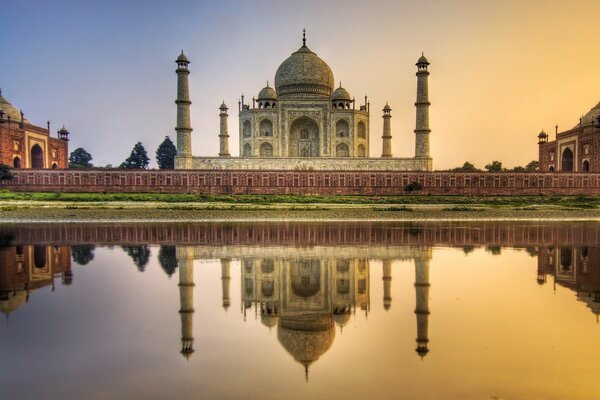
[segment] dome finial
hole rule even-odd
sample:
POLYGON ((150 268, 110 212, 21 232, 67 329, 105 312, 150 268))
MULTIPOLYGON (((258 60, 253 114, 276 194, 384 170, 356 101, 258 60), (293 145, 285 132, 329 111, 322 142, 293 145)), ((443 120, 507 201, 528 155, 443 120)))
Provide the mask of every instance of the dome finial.
POLYGON ((302 42, 303 40, 303 46, 307 45, 306 44, 306 29, 303 29, 303 37, 302 42))
POLYGON ((342 85, 342 81, 341 80, 339 86, 341 89, 342 85))

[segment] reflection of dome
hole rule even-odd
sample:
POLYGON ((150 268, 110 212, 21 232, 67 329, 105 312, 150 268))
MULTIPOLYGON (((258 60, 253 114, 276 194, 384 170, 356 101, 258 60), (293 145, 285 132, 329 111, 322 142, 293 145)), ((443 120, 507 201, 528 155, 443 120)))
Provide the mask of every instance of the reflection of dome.
POLYGON ((321 272, 319 262, 318 260, 302 260, 291 264, 290 271, 291 269, 291 284, 294 294, 306 298, 314 296, 320 292, 321 278, 321 272))
POLYGON ((332 100, 338 100, 351 101, 352 99, 348 91, 342 87, 341 86, 336 89, 335 89, 331 96, 332 100))
POLYGON ((0 299, 0 311, 7 315, 14 311, 27 302, 27 292, 23 290, 20 290, 15 292, 6 292, 2 293, 2 297, 0 299))
POLYGON ((333 74, 329 66, 320 58, 304 45, 299 50, 294 53, 281 64, 278 69, 275 76, 275 88, 278 94, 282 95, 298 93, 309 93, 330 96, 334 86, 334 79, 333 74))
POLYGON ((344 327, 350 319, 351 316, 350 313, 344 313, 340 314, 335 314, 334 313, 333 318, 336 324, 340 327, 344 327))
POLYGON ((279 317, 278 315, 262 313, 260 318, 263 325, 269 328, 275 327, 278 323, 279 317))
POLYGON ((331 346, 335 337, 335 331, 333 322, 330 315, 324 315, 315 317, 304 317, 290 318, 282 317, 278 329, 278 339, 281 344, 294 359, 306 367, 320 358, 331 346))
POLYGON ((277 95, 274 89, 269 86, 266 86, 259 92, 257 100, 275 100, 277 99, 277 95))

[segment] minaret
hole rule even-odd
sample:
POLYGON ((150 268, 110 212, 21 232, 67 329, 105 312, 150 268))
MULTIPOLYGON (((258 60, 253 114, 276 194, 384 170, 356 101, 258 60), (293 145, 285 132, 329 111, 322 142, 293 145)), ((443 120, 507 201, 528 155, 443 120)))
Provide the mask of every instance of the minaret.
POLYGON ((417 100, 415 104, 416 108, 416 127, 414 131, 416 136, 415 155, 416 158, 430 158, 429 141, 429 135, 431 131, 429 128, 429 109, 430 103, 428 97, 428 75, 429 77, 428 67, 429 63, 423 54, 416 63, 417 69, 417 100))
POLYGON ((177 125, 175 129, 177 137, 177 157, 183 158, 183 162, 175 166, 179 169, 191 168, 191 146, 191 134, 192 130, 190 120, 190 106, 188 77, 190 72, 188 68, 189 61, 182 51, 176 61, 177 65, 176 73, 177 75, 177 98, 175 102, 177 105, 177 125))
POLYGON ((382 153, 381 158, 388 158, 392 157, 391 142, 392 137, 391 134, 391 109, 387 102, 383 109, 383 142, 382 153))
POLYGON ((389 259, 383 259, 383 288, 384 292, 383 301, 384 308, 386 311, 390 309, 392 300, 391 293, 391 287, 392 275, 391 271, 392 261, 389 259))
POLYGON ((415 280, 416 302, 416 308, 415 310, 417 322, 417 336, 416 340, 417 344, 416 352, 423 358, 428 352, 428 317, 430 313, 428 304, 429 296, 429 290, 430 286, 429 281, 429 260, 425 258, 415 258, 415 280))
POLYGON ((219 109, 220 111, 219 115, 220 117, 220 132, 219 136, 220 142, 220 148, 219 157, 230 157, 229 148, 228 119, 227 121, 228 116, 227 112, 228 108, 223 100, 223 102, 219 109))
POLYGON ((193 256, 191 253, 192 249, 188 247, 177 248, 177 258, 179 273, 180 307, 181 327, 181 342, 182 344, 181 353, 187 360, 194 351, 193 346, 193 321, 194 309, 193 290, 194 286, 193 275, 193 256))
POLYGON ((222 275, 221 273, 222 287, 222 305, 225 310, 229 309, 230 303, 230 266, 231 258, 220 259, 221 263, 221 269, 222 275))

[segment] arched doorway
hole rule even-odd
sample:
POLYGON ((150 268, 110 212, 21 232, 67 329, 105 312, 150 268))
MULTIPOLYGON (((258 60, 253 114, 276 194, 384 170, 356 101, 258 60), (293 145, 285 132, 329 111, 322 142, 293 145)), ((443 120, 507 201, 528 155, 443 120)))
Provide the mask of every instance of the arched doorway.
POLYGON ((21 168, 21 159, 19 157, 15 157, 13 161, 13 168, 21 168))
POLYGON ((38 145, 37 144, 32 147, 31 152, 31 168, 36 169, 40 169, 44 168, 44 154, 42 148, 38 145))
POLYGON ((260 123, 260 133, 258 133, 262 136, 273 136, 273 125, 270 119, 263 119, 260 123))
POLYGON ((361 157, 366 157, 366 150, 364 145, 362 144, 361 143, 358 147, 358 156, 361 157))
POLYGON ((589 172, 590 170, 590 164, 588 160, 584 160, 582 166, 582 171, 585 172, 589 172))
POLYGON ((272 157, 273 155, 273 148, 271 144, 267 142, 264 142, 260 147, 260 157, 272 157))
POLYGON ((348 145, 344 143, 341 143, 336 146, 336 156, 339 157, 349 157, 349 150, 348 145))
POLYGON ((357 135, 360 138, 366 138, 366 126, 364 122, 362 121, 361 120, 358 124, 357 129, 358 130, 357 135))
POLYGON ((35 268, 41 269, 46 267, 46 246, 34 246, 33 253, 33 259, 35 268))
POLYGON ((339 120, 336 124, 336 137, 348 137, 349 135, 349 127, 348 123, 344 120, 339 120))
POLYGON ((57 163, 53 163, 52 165, 52 169, 57 169, 58 167, 57 163))
POLYGON ((247 143, 243 146, 243 156, 246 157, 251 157, 252 155, 251 145, 247 143))
POLYGON ((573 170, 573 158, 574 158, 572 150, 568 148, 567 148, 563 151, 562 156, 562 166, 561 170, 565 172, 572 172, 573 170))
POLYGON ((549 172, 554 172, 554 166, 550 166, 549 168, 549 172))
POLYGON ((289 157, 316 157, 320 156, 320 144, 319 129, 317 123, 312 119, 305 117, 301 117, 293 122, 290 128, 289 157))

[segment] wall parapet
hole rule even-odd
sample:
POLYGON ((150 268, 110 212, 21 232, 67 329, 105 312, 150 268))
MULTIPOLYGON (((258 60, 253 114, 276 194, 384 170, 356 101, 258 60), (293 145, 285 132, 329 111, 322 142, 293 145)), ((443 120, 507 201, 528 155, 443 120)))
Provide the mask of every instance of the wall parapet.
POLYGON ((89 170, 13 170, 14 179, 2 182, 1 187, 16 191, 108 192, 126 193, 141 192, 211 194, 303 194, 326 195, 403 195, 405 186, 412 182, 419 182, 424 189, 418 194, 448 195, 600 195, 600 173, 488 173, 377 171, 354 171, 218 170, 89 170))

